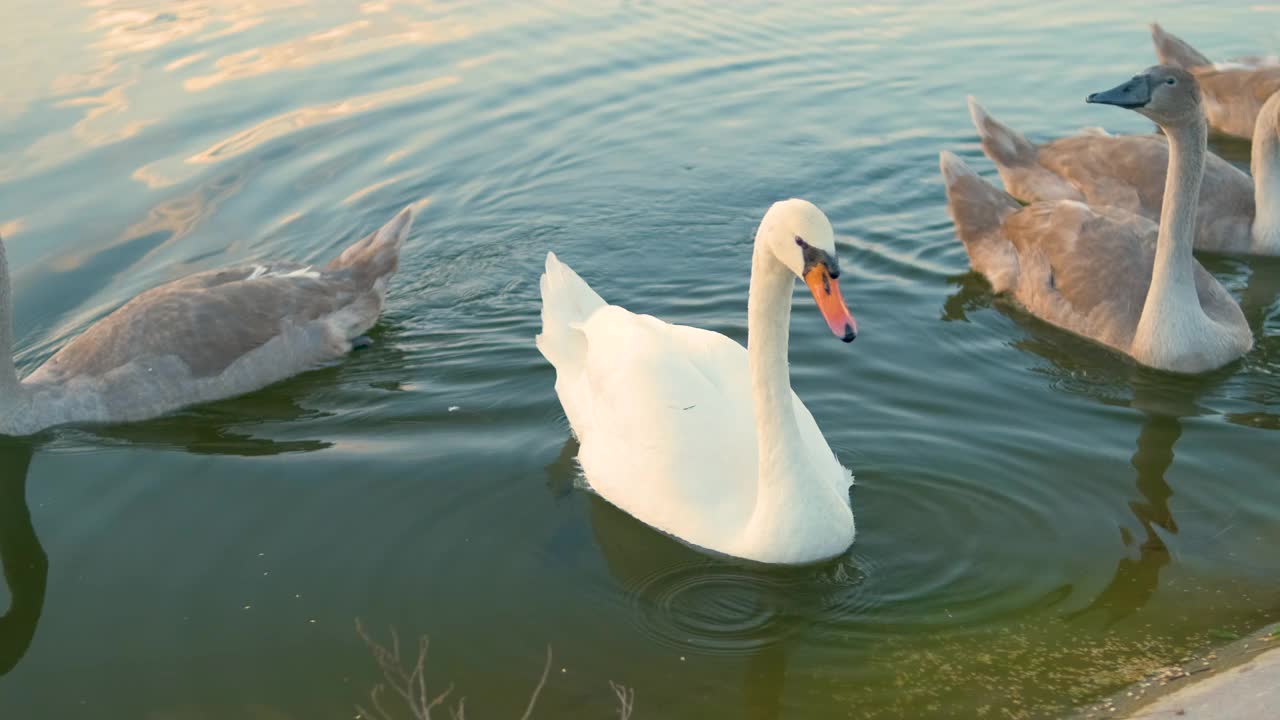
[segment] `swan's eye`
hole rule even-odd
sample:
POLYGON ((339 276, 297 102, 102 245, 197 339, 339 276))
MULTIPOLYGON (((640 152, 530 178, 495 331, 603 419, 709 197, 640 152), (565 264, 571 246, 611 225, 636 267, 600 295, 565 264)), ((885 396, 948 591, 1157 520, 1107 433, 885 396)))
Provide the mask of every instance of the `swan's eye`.
POLYGON ((1165 84, 1171 86, 1173 86, 1177 84, 1177 82, 1175 78, 1170 77, 1166 79, 1165 84))
POLYGON ((803 239, 803 238, 797 235, 794 239, 797 245, 801 247, 808 247, 807 243, 803 239))

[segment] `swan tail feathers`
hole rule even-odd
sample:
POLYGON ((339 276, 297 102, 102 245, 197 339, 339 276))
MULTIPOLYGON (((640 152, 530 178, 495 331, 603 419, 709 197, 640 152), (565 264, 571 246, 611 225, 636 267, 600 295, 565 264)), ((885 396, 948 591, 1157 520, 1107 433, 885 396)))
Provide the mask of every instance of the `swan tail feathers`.
POLYGON ((542 332, 536 336, 536 345, 545 358, 559 371, 572 369, 581 365, 586 352, 586 339, 583 329, 588 318, 607 303, 571 268, 558 260, 554 253, 549 252, 546 259, 545 273, 540 278, 542 332))
POLYGON ((1161 64, 1172 65, 1186 69, 1214 64, 1210 60, 1183 40, 1175 35, 1166 31, 1157 23, 1151 23, 1152 40, 1158 60, 1161 64))
POLYGON ((953 219, 957 234, 965 247, 974 270, 986 276, 997 292, 1012 288, 1016 281, 1018 269, 1016 249, 1003 233, 1004 220, 1021 207, 1017 200, 980 177, 959 158, 950 152, 945 151, 940 154, 940 167, 946 189, 948 211, 953 219))
POLYGON ((1020 133, 993 118, 973 97, 969 95, 967 102, 972 121, 979 135, 984 153, 999 166, 1032 166, 1037 164, 1038 151, 1035 146, 1020 133))
POLYGON ((392 219, 376 231, 349 246, 326 267, 330 270, 349 270, 354 274, 360 286, 382 290, 386 281, 398 268, 400 249, 411 228, 414 217, 413 206, 406 206, 392 219))
POLYGON ((979 135, 984 153, 995 163, 1005 188, 1012 195, 1028 201, 1042 200, 1083 199, 1078 191, 1066 181, 1040 164, 1040 150, 1023 135, 992 117, 971 95, 967 100, 972 121, 979 135))

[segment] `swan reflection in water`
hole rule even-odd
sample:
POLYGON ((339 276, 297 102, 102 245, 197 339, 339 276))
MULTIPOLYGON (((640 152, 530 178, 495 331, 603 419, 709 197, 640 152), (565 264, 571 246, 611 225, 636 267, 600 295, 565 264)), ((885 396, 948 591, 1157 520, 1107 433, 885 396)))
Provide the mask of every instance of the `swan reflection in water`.
POLYGON ((8 609, 0 618, 0 676, 6 675, 16 667, 31 646, 44 605, 48 573, 48 558, 35 532, 26 498, 26 481, 34 446, 26 440, 0 437, 0 562, 10 599, 8 609))
MULTIPOLYGON (((1172 561, 1165 537, 1179 533, 1178 525, 1169 507, 1174 491, 1164 477, 1176 458, 1174 448, 1183 433, 1182 418, 1203 415, 1198 401, 1237 372, 1233 367, 1200 376, 1173 376, 1128 364, 1105 349, 1046 325, 993 297, 986 282, 970 273, 952 280, 959 288, 943 302, 943 320, 966 320, 968 312, 996 305, 1028 334, 1012 345, 1050 361, 1050 367, 1032 369, 1052 377, 1054 386, 1087 396, 1107 405, 1131 407, 1144 415, 1130 463, 1136 475, 1135 487, 1141 498, 1127 503, 1140 528, 1138 535, 1123 524, 1119 529, 1120 541, 1129 552, 1120 558, 1111 581, 1087 606, 1066 615, 1067 620, 1089 616, 1102 616, 1108 628, 1145 606, 1158 590, 1160 573, 1172 561), (1137 557, 1131 557, 1136 545, 1137 557)), ((1280 262, 1260 258, 1242 294, 1241 307, 1255 336, 1261 336, 1269 312, 1280 292, 1280 262)), ((1224 415, 1227 422, 1266 427, 1275 416, 1262 412, 1224 415)), ((1262 343, 1254 355, 1266 352, 1262 343)))
MULTIPOLYGON (((67 428, 56 432, 62 444, 84 438, 89 443, 160 449, 178 449, 189 453, 240 456, 261 456, 318 450, 331 446, 332 442, 316 439, 275 440, 255 435, 265 423, 291 421, 320 414, 304 410, 295 399, 299 384, 284 384, 243 397, 185 411, 177 415, 134 424, 88 428, 67 428)), ((44 606, 50 562, 34 528, 27 500, 27 481, 30 465, 40 440, 0 436, 0 562, 10 598, 9 607, 0 618, 0 677, 14 670, 32 645, 44 606)))
MULTIPOLYGON (((794 639, 818 622, 857 613, 864 601, 863 575, 849 556, 823 565, 802 567, 769 566, 709 555, 647 526, 593 494, 587 494, 589 519, 593 540, 619 592, 626 596, 630 618, 640 632, 657 644, 683 654, 723 658, 730 664, 737 658, 742 664, 740 716, 753 720, 775 720, 782 716, 789 648, 794 639)), ((549 492, 564 497, 583 482, 575 460, 579 445, 570 436, 556 459, 546 466, 549 492)), ((715 706, 723 710, 726 706, 718 699, 715 706)))
POLYGON ((628 598, 633 622, 652 640, 685 653, 745 657, 742 686, 742 716, 751 720, 775 720, 781 717, 789 638, 804 628, 805 605, 812 600, 796 573, 784 571, 780 573, 706 555, 641 523, 593 494, 589 497, 591 528, 607 568, 628 598))
POLYGON ((1108 358, 1096 356, 1088 360, 1101 377, 1111 377, 1112 381, 1094 385, 1079 381, 1079 368, 1072 359, 1061 354, 1063 348, 1052 342, 1041 343, 1031 339, 1017 344, 1053 361, 1056 369, 1063 370, 1072 379, 1060 385, 1094 398, 1105 404, 1125 405, 1142 413, 1143 418, 1129 463, 1135 476, 1134 486, 1141 499, 1128 500, 1128 509, 1140 528, 1138 537, 1125 523, 1119 526, 1118 535, 1124 549, 1110 581, 1088 605, 1065 616, 1068 621, 1088 617, 1101 617, 1104 628, 1109 628, 1147 605, 1159 589, 1160 574, 1172 559, 1164 536, 1178 534, 1179 528, 1169 506, 1174 490, 1165 479, 1176 455, 1174 449, 1183 432, 1181 418, 1203 414, 1197 402, 1208 390, 1230 375, 1227 371, 1200 377, 1177 377, 1116 361, 1116 367, 1108 367, 1108 358), (1125 392, 1131 393, 1131 399, 1122 399, 1125 392), (1136 545, 1137 558, 1131 557, 1136 545))
POLYGON ((1122 540, 1127 549, 1137 544, 1138 556, 1136 560, 1126 555, 1120 558, 1113 578, 1089 605, 1066 616, 1071 619, 1095 613, 1104 614, 1107 628, 1148 604, 1158 587, 1160 571, 1170 562, 1170 552, 1160 532, 1175 534, 1179 531, 1168 505, 1173 493, 1164 476, 1174 459, 1174 446, 1183 431, 1179 418, 1171 415, 1148 414, 1143 424, 1131 463, 1137 474, 1136 487, 1142 499, 1129 501, 1129 509, 1142 527, 1142 538, 1135 538, 1126 526, 1119 527, 1122 540))
MULTIPOLYGON (((1280 294, 1280 258, 1266 258, 1255 263, 1248 284, 1243 292, 1241 304, 1246 316, 1258 339, 1255 363, 1268 369, 1271 376, 1280 375, 1280 302, 1275 301, 1280 294), (1268 319, 1271 326, 1268 333, 1268 319)), ((1264 430, 1280 430, 1280 412, 1271 412, 1276 405, 1274 384, 1261 382, 1262 392, 1246 393, 1249 398, 1268 409, 1227 413, 1226 419, 1233 424, 1264 430)))
POLYGON ((301 420, 324 417, 324 413, 303 409, 290 394, 282 394, 269 389, 254 394, 182 411, 177 414, 143 422, 93 428, 90 432, 98 443, 164 450, 180 450, 191 454, 253 457, 322 450, 332 446, 333 442, 317 439, 276 439, 260 436, 268 423, 283 426, 301 420))

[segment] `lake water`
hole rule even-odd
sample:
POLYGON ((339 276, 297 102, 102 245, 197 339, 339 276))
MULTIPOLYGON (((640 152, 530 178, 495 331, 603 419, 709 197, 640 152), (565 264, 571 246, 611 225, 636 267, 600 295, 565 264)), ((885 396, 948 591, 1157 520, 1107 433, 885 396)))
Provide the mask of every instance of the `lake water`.
MULTIPOLYGON (((519 717, 551 644, 555 658, 535 717, 617 717, 610 679, 636 689, 635 718, 1055 718, 1155 669, 1279 617, 1280 261, 1219 258, 1204 261, 1243 302, 1259 344, 1242 362, 1200 379, 1155 374, 1025 316, 972 275, 946 213, 936 154, 953 148, 991 178, 963 104, 967 93, 1036 140, 1099 124, 1119 133, 1150 131, 1138 115, 1082 102, 1154 62, 1145 24, 1155 18, 1215 58, 1280 47, 1277 7, 1176 2, 1142 7, 1092 0, 1051 7, 1025 2, 869 4, 620 2, 9 1, 0 10, 5 74, 0 80, 0 225, 14 271, 18 365, 30 370, 76 333, 139 291, 187 272, 272 256, 319 262, 411 202, 421 210, 370 350, 254 394, 130 427, 61 430, 0 445, 0 609, 0 717, 19 719, 350 719, 380 674, 354 627, 359 617, 380 637, 430 635, 429 684, 465 697, 469 717, 519 717), (839 561, 803 570, 762 570, 703 556, 639 524, 581 489, 551 369, 535 349, 541 260, 552 248, 613 303, 742 339, 754 223, 774 199, 803 196, 827 211, 838 232, 844 291, 863 333, 851 346, 836 342, 799 286, 790 353, 794 385, 855 477, 856 545, 839 561)), ((1214 147, 1247 165, 1247 142, 1214 147)))

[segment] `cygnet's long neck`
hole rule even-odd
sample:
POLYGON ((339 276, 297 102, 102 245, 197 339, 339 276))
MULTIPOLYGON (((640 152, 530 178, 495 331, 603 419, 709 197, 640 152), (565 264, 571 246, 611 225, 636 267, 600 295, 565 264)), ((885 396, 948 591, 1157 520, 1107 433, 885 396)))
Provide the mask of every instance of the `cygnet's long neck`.
POLYGON ((11 285, 4 243, 0 240, 0 407, 13 401, 20 388, 13 359, 13 309, 11 285))
POLYGON ((795 276, 773 253, 763 237, 758 236, 754 248, 748 303, 748 359, 759 456, 757 506, 772 502, 768 496, 785 490, 797 467, 799 456, 799 434, 794 411, 788 365, 789 325, 795 276))
POLYGON ((1188 323, 1203 315, 1195 286, 1193 249, 1196 224, 1196 211, 1204 168, 1207 137, 1207 126, 1202 116, 1197 115, 1195 119, 1182 126, 1165 128, 1169 143, 1169 167, 1166 180, 1152 277, 1134 343, 1144 342, 1166 344, 1179 340, 1196 341, 1187 337, 1188 323))
POLYGON ((1264 105, 1256 121, 1251 152, 1251 173, 1253 177, 1255 197, 1255 215, 1252 231, 1253 244, 1251 250, 1257 254, 1280 255, 1280 93, 1276 93, 1264 105))

